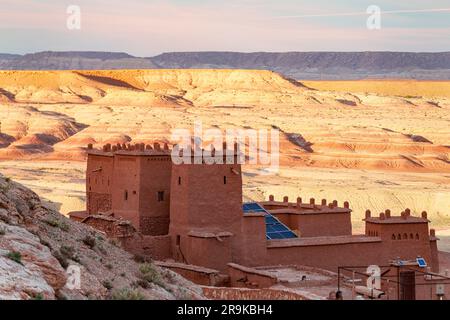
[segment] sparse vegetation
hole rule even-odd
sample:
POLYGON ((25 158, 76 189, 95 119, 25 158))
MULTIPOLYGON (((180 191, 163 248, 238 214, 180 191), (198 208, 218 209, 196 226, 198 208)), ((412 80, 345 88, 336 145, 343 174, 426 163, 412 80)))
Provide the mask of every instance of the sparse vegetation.
POLYGON ((80 263, 80 259, 79 258, 76 254, 75 250, 72 246, 62 245, 58 251, 53 252, 53 256, 57 259, 63 268, 66 269, 69 265, 69 261, 67 260, 71 260, 80 263))
POLYGON ((139 269, 140 273, 139 278, 149 283, 152 283, 162 287, 164 287, 164 283, 163 282, 160 274, 153 264, 149 263, 145 263, 141 265, 139 269))
POLYGON ((87 246, 92 249, 95 247, 96 243, 96 239, 93 237, 89 235, 88 235, 82 239, 82 242, 87 246))
POLYGON ((138 289, 122 288, 123 289, 116 290, 112 293, 111 298, 113 300, 144 300, 144 296, 143 295, 138 289))
POLYGON ((107 255, 108 253, 107 251, 101 243, 96 243, 96 247, 99 252, 104 255, 107 255))
POLYGON ((149 282, 145 280, 141 279, 138 280, 133 283, 133 286, 138 287, 140 287, 144 289, 148 289, 150 286, 149 282))
POLYGON ((54 218, 50 218, 43 221, 46 221, 44 222, 53 227, 54 227, 58 228, 66 232, 69 231, 70 228, 67 222, 59 220, 60 219, 54 218))
POLYGON ((139 263, 151 263, 152 261, 153 260, 149 257, 139 254, 135 254, 133 257, 134 261, 138 262, 139 263))
POLYGON ((44 300, 44 297, 42 293, 36 293, 31 295, 31 300, 44 300))
POLYGON ((0 228, 0 236, 7 234, 6 233, 6 229, 1 227, 0 228))
POLYGON ((51 244, 47 241, 43 239, 40 237, 39 236, 39 240, 42 245, 46 246, 51 249, 52 249, 52 248, 51 244))
POLYGON ((19 264, 23 265, 22 261, 22 257, 20 252, 15 251, 11 251, 5 256, 8 258, 13 261, 14 261, 19 264))
POLYGON ((112 282, 108 280, 104 280, 102 283, 102 284, 107 290, 111 290, 113 287, 112 283, 110 283, 112 282))

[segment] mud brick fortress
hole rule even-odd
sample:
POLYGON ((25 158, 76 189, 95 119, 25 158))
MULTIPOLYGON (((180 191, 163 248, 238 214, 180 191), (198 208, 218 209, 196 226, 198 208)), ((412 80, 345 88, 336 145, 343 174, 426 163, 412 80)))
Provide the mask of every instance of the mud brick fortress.
MULTIPOLYGON (((335 201, 296 198, 293 202, 286 197, 277 200, 271 195, 265 202, 243 203, 241 165, 236 161, 232 164, 208 164, 200 159, 193 159, 192 164, 172 164, 170 147, 156 143, 152 145, 139 144, 131 145, 105 145, 101 151, 89 145, 86 178, 87 211, 70 213, 71 218, 80 221, 104 232, 132 253, 151 257, 197 282, 212 285, 225 283, 229 286, 266 287, 273 283, 274 279, 262 270, 268 266, 293 266, 326 270, 337 273, 340 267, 377 265, 381 266, 406 265, 419 270, 416 260, 419 256, 426 264, 426 272, 439 273, 437 242, 434 230, 430 230, 426 211, 415 217, 408 208, 399 215, 393 215, 389 210, 375 215, 367 210, 365 218, 365 234, 352 235, 351 210, 348 202, 343 202, 342 207, 335 201)), ((238 155, 236 149, 231 153, 235 159, 238 155)))

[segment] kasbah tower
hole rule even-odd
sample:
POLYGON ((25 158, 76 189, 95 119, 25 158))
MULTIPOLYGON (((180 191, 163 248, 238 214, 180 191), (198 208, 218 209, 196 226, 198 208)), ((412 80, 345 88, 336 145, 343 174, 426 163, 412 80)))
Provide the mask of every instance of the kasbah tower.
MULTIPOLYGON (((265 201, 249 203, 242 202, 242 169, 237 160, 239 149, 236 144, 228 148, 228 156, 222 156, 222 160, 212 164, 192 152, 189 163, 173 163, 172 150, 167 144, 130 144, 104 145, 102 149, 94 149, 92 145, 88 145, 86 180, 87 211, 70 213, 71 218, 80 221, 104 232, 131 253, 150 257, 162 263, 197 283, 211 285, 264 287, 271 283, 258 270, 267 266, 293 266, 315 268, 337 273, 341 266, 396 266, 395 275, 399 276, 398 265, 408 265, 408 269, 437 273, 439 269, 437 241, 434 230, 430 230, 426 212, 413 215, 407 207, 401 214, 394 215, 388 210, 375 216, 367 210, 365 220, 365 234, 352 234, 350 203, 344 202, 341 207, 336 200, 332 201, 298 198, 290 202, 287 196, 278 200, 271 196, 265 201), (243 274, 252 282, 238 281, 243 274), (417 264, 418 259, 426 262, 426 268, 417 264)), ((417 298, 421 295, 419 285, 415 290, 417 298)), ((211 150, 212 154, 222 151, 211 150)))

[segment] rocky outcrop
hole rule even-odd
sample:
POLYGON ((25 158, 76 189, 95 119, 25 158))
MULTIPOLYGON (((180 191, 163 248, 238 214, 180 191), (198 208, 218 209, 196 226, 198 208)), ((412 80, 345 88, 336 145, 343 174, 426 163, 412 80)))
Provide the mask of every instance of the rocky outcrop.
POLYGON ((201 289, 173 272, 157 266, 147 259, 130 255, 96 230, 68 219, 59 213, 44 206, 38 196, 30 190, 0 175, 0 299, 182 299, 195 299, 203 297, 201 289))
POLYGON ((0 263, 0 299, 29 299, 41 297, 47 299, 54 299, 56 291, 62 288, 66 282, 66 275, 65 271, 51 253, 48 247, 41 244, 39 238, 21 227, 8 225, 3 222, 0 222, 0 263))

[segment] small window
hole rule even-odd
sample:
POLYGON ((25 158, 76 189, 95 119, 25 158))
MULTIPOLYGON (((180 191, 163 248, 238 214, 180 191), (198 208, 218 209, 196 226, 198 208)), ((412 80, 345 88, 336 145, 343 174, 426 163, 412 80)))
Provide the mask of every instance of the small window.
POLYGON ((408 235, 405 233, 404 232, 403 237, 404 241, 406 239, 408 239, 408 235))
POLYGON ((401 234, 398 234, 397 236, 397 240, 401 240, 401 234))
POLYGON ((414 239, 414 237, 412 233, 410 235, 410 239, 414 239))
POLYGON ((178 177, 178 185, 181 185, 181 177, 178 177))
POLYGON ((158 191, 158 202, 160 202, 164 201, 164 191, 158 191))
POLYGON ((180 246, 181 240, 181 236, 179 235, 177 235, 176 241, 176 245, 179 246, 180 246))
POLYGON ((396 240, 396 238, 395 234, 392 234, 392 240, 396 240))
POLYGON ((127 200, 128 200, 128 192, 129 191, 125 190, 124 195, 124 199, 127 200))
POLYGON ((223 183, 226 184, 227 184, 227 178, 225 175, 223 178, 223 183))
POLYGON ((417 241, 418 239, 419 241, 419 234, 417 232, 415 237, 417 241))

